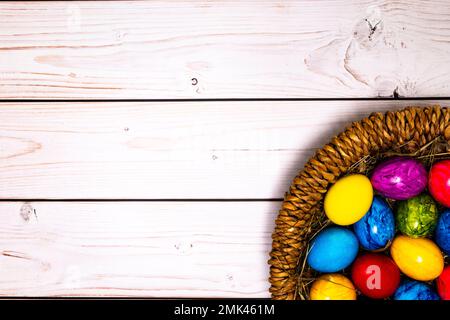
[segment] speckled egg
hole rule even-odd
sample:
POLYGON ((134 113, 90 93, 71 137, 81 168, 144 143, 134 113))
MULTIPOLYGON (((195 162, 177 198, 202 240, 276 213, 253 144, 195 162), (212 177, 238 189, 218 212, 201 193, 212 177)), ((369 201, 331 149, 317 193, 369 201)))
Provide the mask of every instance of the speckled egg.
POLYGON ((371 207, 364 217, 354 224, 354 231, 361 245, 364 249, 373 251, 382 249, 387 247, 395 236, 395 221, 393 212, 387 202, 377 195, 373 200, 371 207))
POLYGON ((310 293, 310 300, 356 300, 357 295, 355 288, 350 280, 344 276, 340 274, 325 274, 315 280, 311 288, 310 293))
POLYGON ((429 178, 429 183, 428 187, 430 192, 436 201, 447 207, 450 207, 450 160, 444 160, 434 164, 430 169, 429 178))
POLYGON ((442 213, 439 218, 438 221, 435 232, 435 240, 438 246, 448 255, 450 255, 450 209, 448 209, 442 213))
POLYGON ((422 163, 414 159, 405 157, 395 157, 381 163, 374 169, 371 179, 371 182, 374 188, 377 192, 385 197, 397 200, 405 200, 420 194, 427 187, 427 178, 428 174, 426 169, 422 163))
POLYGON ((436 244, 431 240, 424 238, 413 238, 399 234, 394 240, 390 248, 391 256, 397 265, 403 273, 414 280, 425 281, 430 281, 435 279, 442 273, 444 266, 444 259, 442 253, 436 244))
POLYGON ((394 300, 439 300, 439 296, 430 286, 426 284, 421 282, 408 280, 404 280, 396 291, 394 295, 394 300))
POLYGON ((351 230, 341 227, 330 227, 323 230, 312 240, 307 258, 307 262, 311 268, 317 271, 325 273, 331 273, 339 271, 349 266, 353 262, 357 255, 359 247, 358 240, 351 230))
POLYGON ((430 236, 433 234, 438 221, 439 215, 437 206, 432 197, 426 194, 422 194, 415 197, 398 203, 398 208, 396 216, 397 228, 404 234, 414 238, 430 236))
POLYGON ((365 176, 360 174, 352 174, 339 179, 328 191, 324 200, 324 209, 327 216, 335 224, 344 226, 353 224, 362 218, 369 209, 373 199, 373 189, 369 179, 365 176))

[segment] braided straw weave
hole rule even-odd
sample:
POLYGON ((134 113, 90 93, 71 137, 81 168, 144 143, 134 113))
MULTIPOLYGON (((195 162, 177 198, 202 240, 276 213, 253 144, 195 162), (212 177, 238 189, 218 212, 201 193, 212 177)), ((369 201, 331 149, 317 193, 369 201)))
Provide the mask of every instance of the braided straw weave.
POLYGON ((305 297, 298 294, 299 278, 299 273, 305 259, 305 252, 310 239, 313 235, 311 227, 315 220, 323 218, 323 199, 328 187, 349 170, 351 166, 366 156, 389 150, 398 149, 407 152, 414 152, 437 137, 442 136, 450 142, 450 109, 434 106, 425 108, 411 107, 395 112, 375 113, 360 121, 354 123, 342 133, 336 136, 313 156, 295 178, 286 194, 275 224, 275 229, 272 235, 272 249, 270 255, 270 290, 273 299, 284 299, 291 300, 305 297))

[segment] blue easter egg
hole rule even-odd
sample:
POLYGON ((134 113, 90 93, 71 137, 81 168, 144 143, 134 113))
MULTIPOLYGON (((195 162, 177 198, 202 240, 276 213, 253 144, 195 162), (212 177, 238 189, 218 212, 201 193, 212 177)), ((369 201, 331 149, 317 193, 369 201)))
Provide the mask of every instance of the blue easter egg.
POLYGON ((450 255, 450 209, 448 209, 442 213, 439 218, 438 221, 435 232, 435 238, 436 242, 441 249, 448 255, 450 255))
POLYGON ((320 232, 311 242, 310 249, 307 260, 310 267, 316 271, 329 273, 339 271, 349 266, 353 262, 357 255, 359 246, 357 238, 352 231, 342 227, 330 227, 320 232))
POLYGON ((428 285, 424 283, 417 281, 408 280, 404 280, 398 288, 394 294, 394 300, 440 300, 438 294, 428 285))
POLYGON ((367 250, 376 250, 385 248, 392 240, 395 235, 395 219, 392 210, 384 199, 376 195, 373 200, 371 207, 367 213, 359 221, 354 224, 354 231, 362 247, 367 250))

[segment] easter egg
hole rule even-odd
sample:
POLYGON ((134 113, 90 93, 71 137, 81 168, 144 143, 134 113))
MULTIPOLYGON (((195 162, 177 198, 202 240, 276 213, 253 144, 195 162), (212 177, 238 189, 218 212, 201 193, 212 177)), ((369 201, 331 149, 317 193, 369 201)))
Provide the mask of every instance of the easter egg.
POLYGON ((442 300, 450 300, 450 266, 446 266, 444 270, 437 280, 436 282, 437 284, 437 289, 438 293, 442 300))
POLYGON ((405 157, 396 157, 380 163, 374 170, 371 179, 373 187, 379 193, 385 197, 397 200, 405 200, 420 194, 427 187, 427 178, 428 174, 426 169, 422 163, 414 159, 405 157))
POLYGON ((353 285, 349 279, 344 276, 340 274, 325 274, 315 280, 310 290, 310 300, 356 300, 356 291, 353 285))
POLYGON ((439 300, 439 296, 437 294, 430 286, 426 284, 421 282, 408 280, 404 280, 396 291, 394 295, 394 300, 439 300))
POLYGON ((373 199, 373 190, 370 181, 366 176, 359 174, 353 174, 339 179, 328 191, 324 200, 324 207, 327 217, 333 222, 338 225, 350 225, 360 220, 369 209, 373 199))
POLYGON ((411 237, 424 237, 432 235, 438 222, 439 215, 437 206, 434 200, 428 194, 423 194, 404 201, 399 201, 396 219, 398 228, 402 233, 411 237))
POLYGON ((362 247, 367 250, 377 250, 382 249, 388 246, 394 237, 395 233, 395 222, 393 213, 387 202, 378 196, 375 196, 368 212, 357 222, 353 226, 355 233, 362 247))
POLYGON ((428 187, 430 192, 434 199, 446 207, 450 207, 450 160, 444 160, 434 164, 430 169, 429 178, 429 182, 428 187))
POLYGON ((394 240, 390 248, 391 255, 393 259, 402 272, 413 279, 421 281, 430 281, 435 279, 441 274, 444 267, 444 261, 442 253, 434 242, 425 238, 413 238, 402 235, 398 235, 394 240))
POLYGON ((435 232, 435 239, 438 246, 448 255, 450 255, 450 210, 448 209, 441 214, 438 220, 438 221, 435 232))
POLYGON ((373 253, 368 253, 357 258, 353 264, 351 274, 354 285, 360 290, 362 294, 368 297, 376 299, 381 299, 386 298, 394 294, 400 283, 400 271, 399 269, 392 259, 385 255, 373 253))
POLYGON ((358 252, 359 246, 356 236, 349 230, 342 227, 330 227, 323 230, 312 240, 308 254, 307 261, 310 267, 317 271, 327 273, 331 273, 339 271, 349 266, 354 260, 358 252))

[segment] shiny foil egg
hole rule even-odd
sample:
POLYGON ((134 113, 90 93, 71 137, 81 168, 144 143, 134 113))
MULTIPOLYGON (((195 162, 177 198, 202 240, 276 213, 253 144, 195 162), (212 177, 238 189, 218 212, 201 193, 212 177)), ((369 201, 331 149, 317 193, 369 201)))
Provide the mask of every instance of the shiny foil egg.
POLYGON ((400 270, 391 258, 383 254, 369 253, 358 257, 353 264, 351 274, 354 285, 360 290, 363 295, 375 299, 382 299, 390 297, 395 292, 399 285, 400 281, 400 270))
POLYGON ((390 248, 391 256, 401 271, 410 278, 421 281, 430 281, 435 279, 442 273, 444 266, 444 259, 442 253, 436 244, 431 240, 424 238, 413 238, 403 235, 399 235, 394 240, 390 248))
POLYGON ((434 164, 430 170, 428 187, 430 192, 434 199, 446 207, 450 207, 450 160, 444 160, 434 164))
POLYGON ((438 221, 439 215, 437 206, 432 197, 426 194, 422 194, 415 197, 399 202, 396 216, 397 228, 404 234, 414 238, 430 236, 433 234, 438 221))
POLYGON ((341 270, 349 266, 353 262, 357 255, 359 248, 358 240, 354 234, 348 229, 341 227, 330 227, 323 230, 312 240, 307 258, 307 262, 311 268, 317 271, 327 273, 333 273, 341 270))
POLYGON ((404 280, 396 291, 394 295, 394 300, 440 300, 438 294, 428 285, 424 283, 416 281, 408 280, 404 280))
POLYGON ((359 221, 354 224, 354 231, 361 245, 364 249, 373 251, 386 248, 390 243, 394 237, 395 233, 395 221, 393 212, 388 203, 379 196, 375 196, 368 212, 359 221))
POLYGON ((437 284, 437 289, 438 293, 442 300, 450 300, 450 266, 445 266, 444 270, 437 280, 436 282, 437 284))
POLYGON ((350 280, 344 276, 340 274, 325 274, 316 279, 311 287, 310 292, 310 300, 356 300, 357 295, 355 288, 350 280))
POLYGON ((371 179, 372 186, 377 192, 385 197, 397 200, 405 200, 420 194, 427 187, 427 178, 428 174, 426 169, 422 163, 414 159, 405 157, 395 157, 381 163, 374 169, 371 179))
POLYGON ((362 218, 370 208, 373 198, 373 189, 369 179, 365 176, 360 174, 352 174, 339 179, 334 185, 329 188, 324 200, 324 209, 327 216, 335 224, 344 226, 353 224, 362 218))
POLYGON ((435 240, 438 246, 448 255, 450 255, 450 209, 446 209, 439 217, 435 232, 435 240))

